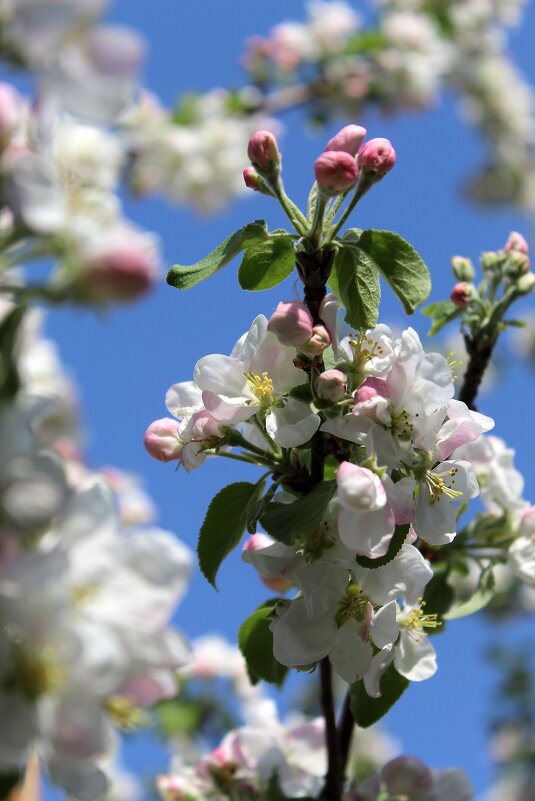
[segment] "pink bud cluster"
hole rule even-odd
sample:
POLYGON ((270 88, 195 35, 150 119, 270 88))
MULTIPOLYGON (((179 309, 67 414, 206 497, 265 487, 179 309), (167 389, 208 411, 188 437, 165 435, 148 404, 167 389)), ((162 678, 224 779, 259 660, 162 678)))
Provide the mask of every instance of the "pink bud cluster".
POLYGON ((268 323, 268 330, 276 335, 280 343, 284 345, 298 348, 302 352, 312 357, 321 354, 331 343, 330 335, 324 325, 314 325, 312 317, 306 306, 297 300, 289 302, 280 302, 268 323))
POLYGON ((316 161, 314 166, 317 184, 325 194, 332 196, 347 191, 357 183, 360 173, 373 175, 377 178, 381 178, 395 166, 396 156, 395 151, 388 139, 375 138, 362 145, 364 139, 366 135, 366 129, 357 125, 348 125, 343 128, 328 142, 324 152, 316 161))

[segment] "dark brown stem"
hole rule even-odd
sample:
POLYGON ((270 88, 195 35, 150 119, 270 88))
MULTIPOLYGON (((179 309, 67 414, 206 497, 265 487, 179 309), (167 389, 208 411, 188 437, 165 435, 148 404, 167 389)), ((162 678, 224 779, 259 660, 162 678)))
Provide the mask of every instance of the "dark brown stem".
POLYGON ((355 724, 350 705, 351 698, 348 692, 345 699, 340 719, 338 730, 339 752, 339 762, 342 776, 344 777, 349 757, 351 745, 355 724))
POLYGON ((463 401, 471 410, 476 411, 477 409, 475 402, 482 379, 489 364, 496 341, 484 335, 480 337, 474 337, 469 334, 465 334, 464 339, 469 359, 468 365, 459 394, 459 400, 463 401))
POLYGON ((328 761, 328 768, 321 797, 327 801, 341 801, 342 777, 340 767, 340 756, 335 714, 335 709, 332 685, 331 665, 327 656, 319 664, 321 690, 320 699, 321 707, 325 723, 325 732, 328 761))

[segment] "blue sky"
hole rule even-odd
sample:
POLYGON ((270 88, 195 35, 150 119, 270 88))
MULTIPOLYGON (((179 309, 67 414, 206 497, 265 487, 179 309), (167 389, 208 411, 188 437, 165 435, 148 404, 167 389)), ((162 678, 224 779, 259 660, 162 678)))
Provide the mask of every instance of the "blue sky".
MULTIPOLYGON (((262 294, 241 292, 236 281, 236 266, 230 265, 211 280, 183 294, 162 283, 148 300, 98 318, 88 312, 61 310, 50 314, 47 329, 80 387, 87 429, 87 452, 93 465, 113 464, 142 476, 160 511, 160 525, 173 531, 193 548, 209 499, 227 483, 254 475, 242 466, 214 460, 190 475, 152 461, 145 452, 141 440, 147 423, 165 414, 163 399, 169 384, 190 378, 195 361, 208 352, 227 352, 258 312, 269 314, 279 300, 296 298, 295 280, 262 294)), ((353 225, 395 230, 415 245, 429 265, 433 278, 432 301, 448 297, 452 282, 449 260, 456 253, 476 258, 481 251, 499 248, 513 227, 529 235, 533 223, 510 211, 483 212, 467 204, 459 195, 459 182, 483 156, 479 138, 461 121, 454 99, 446 96, 432 113, 384 119, 375 114, 362 121, 372 136, 388 136, 399 154, 396 169, 363 201, 353 225)), ((438 767, 461 765, 467 769, 478 791, 485 787, 490 777, 485 732, 493 675, 483 656, 489 643, 514 641, 529 634, 530 622, 504 624, 471 619, 452 624, 436 642, 440 668, 436 677, 410 689, 388 718, 389 729, 402 739, 406 750, 438 767)), ((131 25, 143 33, 150 46, 144 82, 169 104, 184 92, 241 84, 239 57, 246 36, 264 32, 281 19, 304 14, 302 0, 272 0, 268 3, 252 3, 241 0, 198 0, 194 3, 165 0, 115 0, 109 18, 131 25)), ((253 194, 214 218, 200 218, 191 211, 156 199, 126 203, 128 215, 161 236, 165 265, 196 262, 232 230, 253 219, 265 216, 271 229, 285 223, 274 201, 253 194)), ((175 618, 178 626, 190 636, 218 630, 234 641, 240 622, 266 596, 255 575, 235 554, 222 569, 218 596, 197 573, 190 592, 175 618)), ((509 364, 493 394, 484 397, 480 409, 496 418, 496 433, 517 449, 517 464, 526 476, 526 497, 535 498, 535 473, 530 455, 534 444, 532 402, 535 374, 528 366, 509 364)), ((303 204, 313 178, 312 163, 337 127, 312 135, 304 126, 300 113, 285 116, 282 143, 287 188, 296 201, 303 204)), ((535 54, 529 34, 535 27, 535 7, 531 6, 523 30, 512 40, 518 63, 535 84, 535 54)), ((383 321, 406 326, 400 307, 386 289, 380 310, 383 321)), ((418 314, 410 322, 423 334, 427 321, 418 314)))

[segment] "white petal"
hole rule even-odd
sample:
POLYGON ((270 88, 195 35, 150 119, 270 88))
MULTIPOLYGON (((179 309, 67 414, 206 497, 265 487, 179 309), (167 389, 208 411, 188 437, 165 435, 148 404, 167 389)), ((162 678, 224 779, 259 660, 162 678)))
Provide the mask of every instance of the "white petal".
POLYGON ((423 592, 425 586, 433 576, 433 572, 429 564, 415 547, 406 543, 395 558, 385 566, 371 570, 357 566, 353 567, 353 573, 362 590, 370 599, 373 603, 382 605, 403 596, 408 605, 415 604, 423 592))
POLYGON ((330 653, 329 658, 334 669, 346 682, 352 683, 363 677, 368 670, 371 664, 373 653, 371 645, 360 638, 360 625, 354 620, 349 620, 340 627, 336 635, 333 647, 330 653))
POLYGON ((225 399, 208 390, 202 391, 202 399, 204 406, 218 422, 231 425, 244 422, 254 415, 259 410, 259 404, 255 404, 248 401, 242 397, 225 399))
POLYGON ((321 421, 320 416, 312 412, 308 405, 293 398, 288 398, 283 407, 276 407, 266 416, 266 429, 270 436, 280 445, 285 448, 296 447, 309 441, 317 430, 321 421))
POLYGON ((226 355, 212 354, 201 358, 196 364, 194 370, 194 381, 199 390, 208 390, 216 394, 220 394, 232 397, 242 397, 246 384, 245 368, 242 362, 226 355))
POLYGON ((355 512, 371 512, 385 507, 387 502, 386 490, 380 478, 369 469, 360 467, 345 460, 340 466, 336 476, 339 500, 342 507, 355 512))
POLYGON ((399 627, 396 621, 397 606, 396 601, 392 601, 379 609, 375 614, 371 623, 370 632, 374 643, 378 648, 382 648, 395 642, 399 634, 399 627))
POLYGON ((373 656, 370 667, 364 678, 364 684, 367 694, 373 698, 377 698, 381 696, 380 687, 381 677, 394 658, 394 646, 387 646, 373 656))
POLYGON ((313 616, 308 613, 303 599, 298 599, 290 602, 287 606, 272 623, 270 627, 273 633, 274 656, 281 664, 289 666, 305 666, 320 660, 329 654, 337 632, 337 628, 334 617, 331 613, 321 616, 313 616))
POLYGON ((191 415, 202 407, 201 391, 195 385, 192 380, 189 382, 183 382, 172 385, 166 393, 165 403, 169 412, 178 418, 183 418, 191 415))
POLYGON ((426 634, 401 629, 400 641, 395 650, 394 664, 397 671, 411 681, 420 681, 425 680, 433 676, 437 669, 436 654, 432 645, 426 634))
POLYGON ((342 541, 345 546, 357 554, 373 558, 378 558, 386 553, 395 528, 394 518, 390 506, 376 511, 368 512, 352 512, 341 508, 338 520, 338 530, 342 541))

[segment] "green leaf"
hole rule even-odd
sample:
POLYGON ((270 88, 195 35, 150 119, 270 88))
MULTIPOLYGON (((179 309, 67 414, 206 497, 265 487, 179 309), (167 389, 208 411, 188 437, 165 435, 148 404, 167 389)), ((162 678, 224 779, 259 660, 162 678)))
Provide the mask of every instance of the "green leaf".
POLYGON ((406 312, 411 315, 416 308, 426 300, 431 290, 431 279, 428 269, 421 257, 413 247, 400 236, 390 231, 370 230, 364 230, 360 236, 357 247, 366 253, 372 263, 380 272, 401 301, 406 312))
POLYGON ((26 306, 17 306, 0 322, 0 397, 5 400, 14 398, 20 387, 20 378, 18 372, 17 361, 14 354, 18 331, 26 311, 26 306))
POLYGON ((166 280, 168 284, 182 290, 190 288, 216 273, 236 257, 241 251, 254 246, 268 238, 268 232, 266 224, 263 220, 258 220, 245 226, 232 234, 211 253, 203 259, 190 266, 175 265, 168 271, 166 280))
POLYGON ((168 738, 173 737, 179 734, 193 734, 199 727, 201 723, 203 715, 203 711, 201 704, 191 699, 186 699, 175 698, 161 702, 157 705, 154 711, 160 729, 164 737, 168 738))
POLYGON ((345 320, 355 329, 365 329, 374 327, 377 323, 380 294, 379 274, 373 262, 364 251, 357 247, 351 246, 341 246, 337 253, 333 267, 333 274, 330 280, 332 286, 346 310, 345 320))
POLYGON ((367 694, 362 680, 350 685, 350 707, 356 724, 363 728, 368 728, 381 719, 398 700, 410 684, 409 680, 399 674, 391 663, 383 674, 380 683, 381 697, 374 699, 367 694))
POLYGON ((268 503, 272 500, 278 488, 278 483, 273 483, 264 496, 260 498, 257 502, 249 505, 249 510, 247 522, 247 529, 248 533, 253 534, 257 531, 257 524, 259 519, 268 503))
POLYGON ((336 481, 325 481, 316 486, 310 493, 299 498, 291 504, 284 504, 276 502, 269 503, 260 519, 262 525, 268 534, 278 541, 291 546, 296 536, 310 533, 318 528, 325 513, 328 504, 334 494, 336 487, 336 481))
POLYGON ((387 553, 384 556, 374 559, 363 556, 357 556, 355 561, 362 567, 370 569, 376 569, 390 563, 400 551, 408 535, 409 525, 396 525, 395 530, 389 545, 387 553))
POLYGON ((238 279, 242 289, 253 291, 258 291, 271 288, 279 284, 292 273, 295 265, 295 253, 293 247, 293 241, 291 235, 274 235, 264 242, 246 249, 245 253, 238 272, 238 279))
MULTIPOLYGON (((448 576, 447 570, 445 573, 436 573, 426 587, 424 592, 425 610, 425 614, 437 614, 440 620, 444 617, 452 605, 454 598, 454 592, 447 580, 448 576)), ((431 634, 434 632, 439 633, 443 630, 443 625, 437 629, 430 629, 428 633, 431 634)))
POLYGON ((422 312, 432 319, 432 326, 428 334, 432 336, 439 332, 446 324, 458 317, 462 314, 462 309, 458 308, 450 299, 446 301, 438 302, 430 305, 422 312))
POLYGON ((269 627, 275 610, 276 602, 272 601, 262 605, 246 619, 239 629, 238 642, 241 651, 246 661, 248 673, 253 683, 261 679, 280 687, 289 669, 277 662, 273 654, 273 635, 269 627))
POLYGON ((200 532, 197 550, 200 568, 209 582, 217 589, 215 581, 218 570, 225 557, 238 545, 246 527, 251 508, 257 503, 264 489, 264 483, 256 484, 245 482, 237 482, 224 488, 214 497, 209 506, 200 532))

